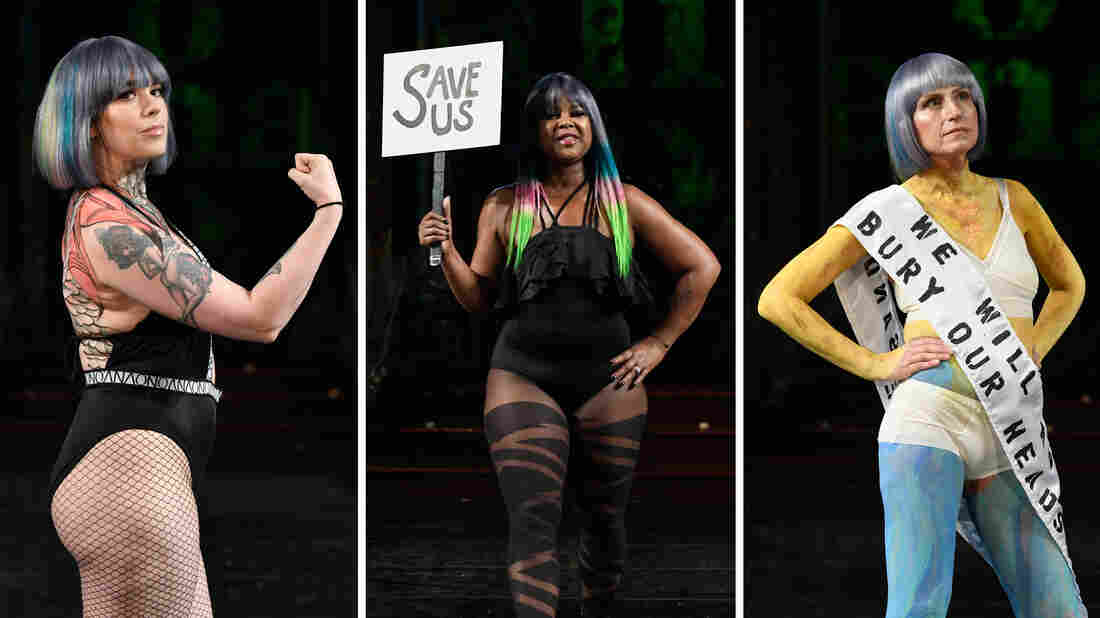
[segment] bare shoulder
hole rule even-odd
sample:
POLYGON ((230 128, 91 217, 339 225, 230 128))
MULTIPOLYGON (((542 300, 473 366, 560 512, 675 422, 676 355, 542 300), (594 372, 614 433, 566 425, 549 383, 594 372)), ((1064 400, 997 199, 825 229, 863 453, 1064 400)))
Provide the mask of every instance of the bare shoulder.
POLYGON ((488 195, 484 202, 483 208, 491 208, 494 210, 510 207, 514 199, 514 189, 512 183, 494 188, 488 195))
POLYGON ((658 201, 636 186, 624 183, 623 187, 628 209, 628 215, 632 229, 638 230, 644 235, 654 235, 662 231, 666 232, 671 228, 683 227, 658 201))
POLYGON ((73 207, 77 215, 77 221, 83 226, 89 225, 104 220, 132 219, 132 215, 127 210, 122 200, 108 190, 101 187, 94 187, 87 190, 81 191, 74 199, 73 207))
POLYGON ((632 215, 638 214, 644 216, 667 212, 658 201, 634 185, 624 183, 623 188, 629 212, 632 215))
POLYGON ((1018 226, 1024 234, 1046 216, 1042 207, 1032 193, 1021 182, 1011 179, 1005 179, 1006 188, 1011 212, 1018 226))
POLYGON ((1028 189, 1020 182, 1015 179, 1004 179, 1007 191, 1011 204, 1014 208, 1019 204, 1026 208, 1030 206, 1033 207, 1038 205, 1037 201, 1028 189))
POLYGON ((504 229, 507 223, 507 217, 513 203, 515 192, 512 184, 507 184, 493 189, 486 198, 483 204, 480 218, 480 222, 491 224, 498 229, 504 229))

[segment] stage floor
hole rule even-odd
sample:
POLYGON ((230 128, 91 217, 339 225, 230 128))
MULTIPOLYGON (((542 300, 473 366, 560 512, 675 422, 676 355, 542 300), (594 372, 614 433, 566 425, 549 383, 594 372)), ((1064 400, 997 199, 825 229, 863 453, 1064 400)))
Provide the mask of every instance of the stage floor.
MULTIPOLYGON (((399 487, 383 487, 395 481, 368 481, 368 505, 366 573, 367 616, 438 617, 512 616, 506 571, 507 519, 500 496, 400 499, 399 487)), ((733 519, 729 504, 672 504, 660 497, 659 487, 647 487, 635 492, 627 517, 630 556, 623 590, 621 615, 658 618, 716 618, 733 616, 733 519)), ((562 566, 560 616, 578 616, 579 585, 576 571, 577 515, 568 509, 563 521, 559 543, 559 562, 562 566)), ((654 485, 676 481, 649 481, 654 485)))

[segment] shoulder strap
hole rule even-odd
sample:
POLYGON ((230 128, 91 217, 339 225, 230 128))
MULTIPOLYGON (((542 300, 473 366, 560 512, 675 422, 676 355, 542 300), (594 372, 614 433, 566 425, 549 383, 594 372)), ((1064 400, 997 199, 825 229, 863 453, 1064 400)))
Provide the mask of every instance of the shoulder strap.
POLYGON ((561 213, 580 190, 588 184, 588 179, 586 178, 573 191, 562 204, 557 213, 554 213, 550 207, 547 199, 547 208, 553 218, 553 224, 558 225, 558 219, 561 213))
POLYGON ((585 208, 582 221, 582 225, 590 225, 598 230, 598 218, 596 208, 594 192, 590 186, 586 194, 585 201, 585 208))
MULTIPOLYGON (((544 205, 542 201, 538 201, 536 207, 543 230, 547 229, 548 227, 545 221, 544 210, 550 210, 548 203, 544 205)), ((536 200, 538 199, 536 195, 536 200)), ((551 211, 551 215, 553 214, 551 211)))
POLYGON ((1001 203, 1004 208, 1010 210, 1008 193, 1007 192, 1007 184, 1003 178, 998 178, 996 181, 998 186, 999 194, 999 198, 1001 203))

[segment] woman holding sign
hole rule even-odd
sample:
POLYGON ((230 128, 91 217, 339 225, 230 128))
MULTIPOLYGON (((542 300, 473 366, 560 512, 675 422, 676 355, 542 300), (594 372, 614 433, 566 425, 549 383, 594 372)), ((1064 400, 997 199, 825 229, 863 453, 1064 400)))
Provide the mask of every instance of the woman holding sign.
POLYGON ((493 353, 488 377, 484 419, 486 435, 510 518, 509 575, 517 616, 556 616, 559 573, 555 543, 562 510, 562 491, 571 457, 578 484, 578 501, 590 520, 581 535, 579 551, 584 616, 601 616, 609 611, 623 572, 627 549, 624 516, 645 423, 647 402, 643 381, 698 314, 721 268, 710 248, 641 190, 621 183, 597 104, 588 88, 571 75, 556 73, 539 79, 525 101, 519 174, 515 183, 491 192, 480 213, 477 243, 469 266, 451 245, 450 202, 444 199, 444 217, 428 212, 418 226, 421 246, 441 241, 444 273, 457 299, 469 312, 500 311, 504 322, 493 353), (670 270, 680 274, 669 316, 651 334, 633 340, 622 312, 631 305, 652 300, 631 253, 637 240, 646 244, 670 270))
POLYGON ((341 220, 341 193, 330 162, 324 155, 296 154, 288 176, 316 206, 307 230, 249 291, 213 270, 196 246, 148 199, 145 174, 164 174, 175 154, 174 130, 168 107, 172 82, 158 58, 129 40, 111 36, 79 42, 54 68, 38 110, 32 149, 37 168, 55 189, 72 190, 62 241, 62 294, 76 332, 67 354, 82 385, 75 416, 52 473, 51 513, 58 535, 79 566, 84 616, 212 616, 201 546, 195 497, 214 438, 217 389, 211 333, 256 342, 272 342, 299 307, 341 220))
POLYGON ((1080 267, 1034 197, 1019 182, 982 177, 968 168, 985 143, 987 127, 984 97, 975 77, 965 64, 942 54, 925 54, 905 62, 893 76, 886 97, 886 136, 893 169, 901 184, 869 195, 775 276, 761 295, 758 312, 812 351, 857 376, 878 382, 887 408, 878 433, 880 485, 885 515, 886 560, 889 589, 887 616, 946 615, 951 590, 956 528, 994 568, 1017 616, 1086 616, 1065 546, 1057 478, 1042 419, 1038 366, 1071 322, 1083 300, 1085 282, 1080 267), (862 346, 842 335, 807 304, 834 280, 862 346), (1036 320, 1031 307, 1041 274, 1051 290, 1036 320), (886 292, 892 284, 897 308, 908 315, 902 333, 886 292))

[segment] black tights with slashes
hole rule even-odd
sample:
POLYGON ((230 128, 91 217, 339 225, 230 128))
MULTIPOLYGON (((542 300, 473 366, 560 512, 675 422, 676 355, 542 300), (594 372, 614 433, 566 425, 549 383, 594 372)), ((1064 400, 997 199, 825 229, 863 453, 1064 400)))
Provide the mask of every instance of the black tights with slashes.
POLYGON ((586 516, 578 551, 583 602, 596 616, 609 606, 621 582, 627 556, 625 513, 646 419, 647 404, 644 386, 630 390, 605 387, 585 402, 570 400, 567 393, 556 393, 562 405, 543 389, 518 374, 492 368, 488 378, 485 420, 486 436, 510 520, 508 570, 516 615, 521 618, 555 616, 558 603, 560 566, 556 557, 558 528, 562 517, 562 496, 571 459, 578 505, 586 516))

